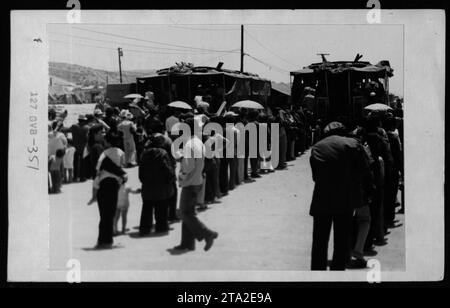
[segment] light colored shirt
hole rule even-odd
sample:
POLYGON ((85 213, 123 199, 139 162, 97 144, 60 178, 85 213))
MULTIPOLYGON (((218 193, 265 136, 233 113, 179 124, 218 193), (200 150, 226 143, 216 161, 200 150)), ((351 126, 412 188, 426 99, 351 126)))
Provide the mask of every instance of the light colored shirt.
POLYGON ((123 134, 123 139, 126 140, 134 140, 133 137, 132 130, 136 131, 136 127, 135 125, 132 121, 128 120, 123 120, 118 126, 118 130, 122 132, 123 134))
POLYGON ((56 151, 59 149, 65 149, 65 148, 67 144, 67 140, 64 134, 60 132, 50 132, 48 136, 48 156, 55 155, 56 155, 56 151))
POLYGON ((194 120, 196 125, 199 130, 200 132, 201 130, 206 122, 207 122, 209 118, 205 115, 203 114, 199 114, 194 116, 194 120))
POLYGON ((201 185, 203 182, 204 154, 205 152, 204 146, 202 142, 198 137, 194 136, 186 142, 186 144, 183 150, 183 157, 181 161, 180 171, 178 181, 179 179, 179 185, 183 187, 201 185))
POLYGON ((73 163, 74 161, 74 159, 75 147, 71 146, 72 147, 67 148, 64 157, 64 168, 71 169, 75 168, 74 167, 73 163))
POLYGON ((94 187, 98 188, 99 183, 106 178, 112 178, 117 179, 120 184, 123 180, 118 176, 105 170, 100 170, 103 160, 107 157, 119 167, 123 167, 125 164, 125 154, 120 148, 112 147, 103 151, 98 160, 96 168, 97 172, 97 176, 94 182, 94 187))

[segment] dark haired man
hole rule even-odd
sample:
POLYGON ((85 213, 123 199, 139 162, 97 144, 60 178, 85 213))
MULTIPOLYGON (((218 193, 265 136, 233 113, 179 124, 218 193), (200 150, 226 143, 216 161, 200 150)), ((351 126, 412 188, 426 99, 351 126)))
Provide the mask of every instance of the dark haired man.
POLYGON ((314 217, 313 228, 313 236, 311 266, 311 270, 327 270, 327 250, 331 227, 333 224, 334 250, 331 270, 344 270, 350 258, 350 235, 353 213, 355 209, 363 206, 363 193, 364 181, 370 173, 363 146, 356 138, 345 137, 345 128, 340 122, 332 122, 325 127, 324 133, 327 137, 318 142, 312 147, 310 161, 313 179, 315 184, 310 211, 310 215, 314 217))

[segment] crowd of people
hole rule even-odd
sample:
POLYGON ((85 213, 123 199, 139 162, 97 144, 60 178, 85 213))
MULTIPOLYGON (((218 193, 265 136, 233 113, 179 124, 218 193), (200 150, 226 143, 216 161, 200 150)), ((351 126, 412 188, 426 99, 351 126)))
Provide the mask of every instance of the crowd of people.
POLYGON ((388 245, 387 236, 391 229, 401 225, 396 219, 396 213, 404 213, 403 197, 399 203, 398 192, 402 189, 403 166, 403 128, 401 115, 397 116, 389 112, 372 112, 358 124, 355 129, 351 129, 340 122, 331 122, 323 129, 324 137, 312 147, 310 161, 315 184, 310 212, 314 219, 311 270, 326 270, 328 266, 327 251, 331 227, 333 224, 334 248, 333 258, 330 266, 330 270, 343 270, 347 268, 367 268, 366 256, 375 256, 377 252, 374 247, 388 245))
POLYGON ((77 123, 68 128, 64 126, 64 115, 58 117, 53 109, 49 111, 49 193, 60 193, 62 185, 92 179, 92 196, 88 204, 98 203, 100 217, 97 248, 111 248, 114 235, 127 232, 127 215, 130 193, 140 194, 142 198, 142 209, 139 228, 139 236, 147 236, 153 232, 166 233, 170 231, 169 224, 182 220, 181 243, 173 248, 179 250, 195 250, 195 240, 205 241, 205 250, 209 250, 218 234, 198 219, 196 212, 216 203, 240 185, 256 181, 263 174, 287 167, 287 162, 295 159, 312 146, 310 161, 315 184, 310 213, 314 218, 311 269, 324 271, 327 267, 327 250, 331 224, 334 229, 334 253, 331 269, 340 270, 350 267, 366 267, 365 256, 376 255, 374 245, 386 245, 390 228, 396 227, 395 210, 398 205, 397 195, 403 174, 403 131, 399 121, 401 117, 386 113, 372 113, 354 128, 350 128, 344 120, 327 124, 302 107, 277 108, 262 110, 241 108, 218 115, 210 112, 207 99, 196 97, 192 110, 174 109, 156 104, 150 94, 144 99, 138 99, 121 110, 103 103, 96 108, 93 114, 80 115, 77 123), (245 136, 245 156, 239 158, 236 151, 241 132, 226 123, 253 123, 258 127, 262 124, 278 123, 279 161, 278 166, 272 166, 269 159, 259 154, 250 158, 249 136, 245 136), (172 128, 179 123, 186 123, 191 129, 192 135, 185 140, 183 149, 174 154, 172 144, 178 136, 172 134, 172 128), (223 135, 214 132, 208 135, 196 136, 194 126, 203 126, 209 123, 218 123, 223 129, 223 135), (127 168, 137 167, 141 188, 128 187, 127 168), (219 146, 218 155, 209 158, 204 155, 205 144, 210 141, 219 146), (201 153, 201 159, 185 154, 194 152, 201 153), (231 142, 225 137, 234 135, 231 142))
MULTIPOLYGON (((308 116, 300 107, 293 110, 278 108, 271 111, 241 108, 219 114, 210 113, 207 98, 196 97, 192 110, 162 107, 154 103, 149 94, 145 99, 137 99, 121 110, 106 103, 99 104, 93 114, 79 115, 78 122, 68 127, 63 126, 65 114, 59 115, 51 108, 49 112, 49 193, 60 193, 62 185, 92 179, 92 195, 87 204, 98 203, 100 216, 98 248, 107 248, 112 246, 114 235, 127 232, 126 221, 130 193, 142 194, 142 209, 139 230, 139 236, 147 236, 153 231, 159 233, 170 232, 169 224, 182 220, 182 236, 180 244, 174 249, 195 250, 195 240, 205 240, 205 250, 209 249, 219 234, 205 226, 196 216, 196 210, 204 210, 211 204, 220 203, 220 199, 227 195, 239 185, 254 182, 263 174, 286 168, 287 162, 302 154, 312 142, 308 116), (234 127, 228 127, 229 123, 255 124, 257 128, 262 123, 279 123, 280 155, 278 166, 272 166, 269 159, 260 155, 250 157, 249 135, 245 136, 245 157, 238 157, 237 147, 240 141, 240 131, 234 127), (184 147, 176 156, 171 150, 172 143, 178 136, 172 134, 172 127, 178 123, 187 123, 193 133, 189 140, 185 140, 184 147), (183 154, 189 151, 205 151, 204 144, 209 141, 220 147, 212 158, 204 155, 202 159, 192 158, 183 154), (203 126, 209 123, 219 124, 223 129, 223 135, 213 132, 209 135, 194 136, 194 126, 203 126), (137 167, 141 188, 129 188, 126 169, 137 167), (235 136, 232 140, 227 139, 228 134, 235 136), (179 163, 179 173, 175 173, 179 163)), ((269 126, 269 145, 271 139, 269 126)))

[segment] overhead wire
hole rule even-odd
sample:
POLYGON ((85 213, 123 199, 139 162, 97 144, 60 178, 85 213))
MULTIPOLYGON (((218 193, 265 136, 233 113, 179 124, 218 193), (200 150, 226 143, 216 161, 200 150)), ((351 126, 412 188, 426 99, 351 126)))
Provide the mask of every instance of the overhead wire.
POLYGON ((264 65, 270 69, 274 69, 279 72, 284 74, 285 73, 290 73, 290 71, 280 68, 272 64, 268 63, 253 56, 247 53, 244 55, 246 55, 252 59, 264 65))
POLYGON ((94 33, 106 35, 116 37, 144 42, 162 45, 174 47, 184 48, 188 49, 197 50, 209 51, 214 52, 218 52, 222 53, 227 51, 229 50, 221 50, 202 48, 183 45, 174 44, 155 41, 138 38, 127 36, 117 34, 94 30, 81 28, 77 27, 73 27, 73 28, 78 30, 91 32, 94 33))
MULTIPOLYGON (((95 39, 88 37, 69 34, 56 32, 49 32, 49 34, 65 36, 79 39, 92 41, 97 42, 103 42, 110 43, 118 45, 127 45, 137 47, 147 48, 152 49, 167 50, 180 51, 184 53, 191 53, 194 51, 184 49, 180 49, 164 47, 150 46, 121 42, 109 40, 95 39)), ((202 53, 211 53, 213 52, 205 51, 197 51, 195 52, 202 53)))
MULTIPOLYGON (((169 26, 169 27, 181 29, 192 30, 210 31, 234 31, 241 30, 238 28, 201 28, 197 28, 188 26, 170 25, 169 26)), ((205 26, 209 26, 211 25, 207 25, 205 26)))
POLYGON ((258 44, 270 53, 283 61, 291 65, 296 66, 298 66, 297 65, 287 60, 280 56, 276 53, 271 50, 260 42, 258 39, 245 29, 244 31, 248 34, 250 38, 251 38, 258 44))

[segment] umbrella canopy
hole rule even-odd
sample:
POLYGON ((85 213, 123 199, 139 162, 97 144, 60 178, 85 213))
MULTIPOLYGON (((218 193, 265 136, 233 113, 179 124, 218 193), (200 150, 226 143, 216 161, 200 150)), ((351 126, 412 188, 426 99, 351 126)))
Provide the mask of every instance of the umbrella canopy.
POLYGON ((376 111, 383 111, 392 110, 392 108, 387 105, 379 103, 377 103, 369 105, 364 108, 365 110, 376 111))
POLYGON ((244 101, 240 101, 232 105, 231 107, 241 108, 256 109, 264 109, 264 107, 260 104, 254 101, 248 100, 242 100, 244 101))
POLYGON ((192 110, 192 107, 188 104, 184 102, 180 101, 175 101, 168 104, 169 107, 183 109, 192 110))
POLYGON ((143 96, 142 95, 133 93, 134 94, 129 94, 125 96, 123 97, 127 99, 143 98, 143 96))

